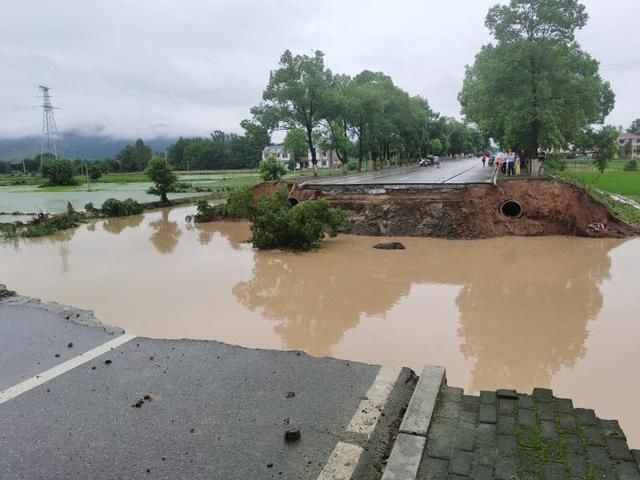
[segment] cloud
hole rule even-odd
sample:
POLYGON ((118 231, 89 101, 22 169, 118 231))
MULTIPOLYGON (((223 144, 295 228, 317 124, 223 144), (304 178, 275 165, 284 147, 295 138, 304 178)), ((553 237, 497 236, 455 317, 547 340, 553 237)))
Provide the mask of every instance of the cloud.
MULTIPOLYGON (((471 63, 480 46, 490 41, 483 17, 495 0, 457 0, 449 3, 430 0, 408 0, 400 2, 354 0, 348 2, 328 0, 322 2, 274 0, 257 1, 159 0, 152 2, 114 0, 107 2, 78 2, 74 0, 26 0, 5 5, 3 27, 0 31, 0 61, 3 66, 0 97, 0 136, 13 136, 39 133, 41 122, 37 85, 50 85, 59 129, 101 133, 126 138, 165 135, 203 135, 213 130, 240 131, 239 122, 249 116, 249 108, 258 103, 269 75, 285 48, 302 54, 319 48, 325 52, 327 65, 335 72, 355 74, 364 69, 384 71, 409 93, 425 95, 433 107, 448 116, 460 116, 457 95, 461 87, 465 64, 471 63)), ((603 64, 603 75, 612 82, 617 95, 617 106, 609 120, 615 124, 627 124, 640 115, 636 110, 637 92, 634 81, 640 73, 640 55, 632 48, 640 38, 635 22, 640 16, 640 3, 635 0, 585 1, 591 15, 590 23, 578 38, 603 64)))

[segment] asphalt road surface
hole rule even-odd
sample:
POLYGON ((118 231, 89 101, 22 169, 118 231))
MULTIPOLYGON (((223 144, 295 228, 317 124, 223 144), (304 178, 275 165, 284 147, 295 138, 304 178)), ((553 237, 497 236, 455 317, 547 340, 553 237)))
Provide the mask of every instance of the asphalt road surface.
POLYGON ((373 478, 372 468, 378 468, 385 449, 390 448, 387 437, 397 431, 398 420, 412 393, 411 372, 406 369, 375 366, 326 358, 319 359, 300 353, 248 349, 214 342, 184 340, 172 341, 134 337, 115 330, 78 323, 75 315, 48 312, 40 305, 0 303, 0 476, 3 480, 26 479, 66 480, 85 479, 252 479, 275 478, 324 480, 357 468, 359 478, 373 478), (302 438, 291 443, 285 442, 285 431, 290 428, 298 428, 302 438))
POLYGON ((465 159, 447 160, 441 163, 440 168, 434 166, 426 167, 411 167, 403 169, 396 169, 391 171, 373 172, 351 177, 327 179, 316 182, 314 184, 336 185, 397 184, 434 184, 457 183, 461 184, 468 183, 484 183, 489 182, 494 171, 493 167, 482 167, 481 158, 467 158, 465 159))

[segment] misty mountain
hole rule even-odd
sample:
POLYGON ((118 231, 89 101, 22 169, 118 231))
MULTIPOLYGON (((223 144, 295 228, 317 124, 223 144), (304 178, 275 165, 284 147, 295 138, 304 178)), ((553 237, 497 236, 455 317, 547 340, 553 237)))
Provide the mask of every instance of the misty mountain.
MULTIPOLYGON (((99 160, 108 157, 113 157, 126 145, 135 142, 136 138, 122 139, 93 135, 83 135, 69 132, 62 135, 62 156, 72 159, 79 158, 91 160, 99 160)), ((24 158, 33 157, 40 153, 40 136, 30 136, 19 138, 0 138, 0 161, 19 161, 24 158)), ((177 138, 160 137, 152 139, 143 138, 144 143, 151 147, 154 152, 163 153, 168 146, 175 142, 177 138)))

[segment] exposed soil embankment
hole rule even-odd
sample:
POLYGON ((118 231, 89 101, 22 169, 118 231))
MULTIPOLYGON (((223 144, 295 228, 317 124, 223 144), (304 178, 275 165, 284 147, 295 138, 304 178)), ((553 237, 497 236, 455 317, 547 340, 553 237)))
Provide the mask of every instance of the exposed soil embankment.
MULTIPOLYGON (((486 185, 342 186, 308 185, 298 186, 287 184, 293 198, 300 201, 316 198, 324 198, 347 211, 344 233, 379 236, 414 236, 471 239, 515 235, 522 236, 571 235, 587 237, 612 237, 619 238, 639 235, 638 229, 619 220, 604 206, 579 187, 557 180, 527 180, 505 181, 496 186, 486 185)), ((261 194, 277 187, 273 183, 260 186, 261 194)))

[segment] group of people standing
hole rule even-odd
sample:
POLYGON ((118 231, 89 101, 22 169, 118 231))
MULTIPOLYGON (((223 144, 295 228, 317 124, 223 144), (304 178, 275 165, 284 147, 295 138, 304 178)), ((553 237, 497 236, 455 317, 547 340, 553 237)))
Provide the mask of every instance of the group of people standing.
MULTIPOLYGON (((509 149, 505 152, 501 151, 495 155, 495 166, 504 174, 508 176, 519 176, 522 171, 527 171, 527 160, 525 150, 520 150, 516 152, 509 149)), ((490 165, 493 163, 490 161, 491 155, 487 149, 483 154, 482 161, 483 166, 485 166, 488 160, 490 165)))

